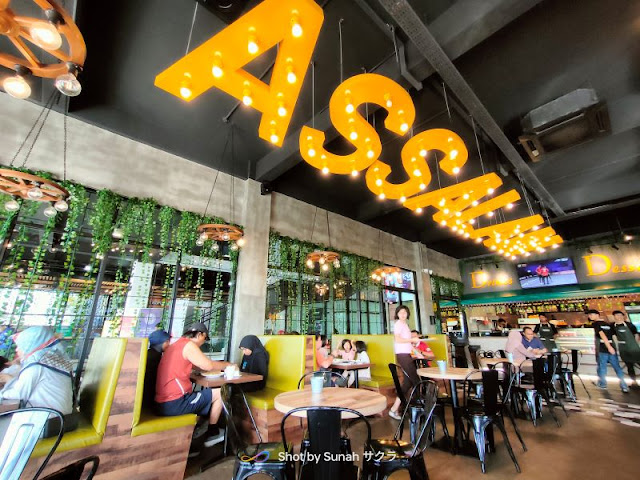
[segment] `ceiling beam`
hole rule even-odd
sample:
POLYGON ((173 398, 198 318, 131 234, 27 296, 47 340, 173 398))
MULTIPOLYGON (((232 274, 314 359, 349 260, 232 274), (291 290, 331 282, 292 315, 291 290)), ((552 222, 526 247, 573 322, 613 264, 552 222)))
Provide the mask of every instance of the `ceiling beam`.
POLYGON ((514 167, 530 190, 537 196, 539 200, 557 216, 563 215, 564 211, 543 185, 506 136, 500 127, 452 62, 436 39, 407 0, 378 0, 383 7, 438 73, 472 116, 514 167))
MULTIPOLYGON (((455 59, 474 47, 542 1, 542 0, 460 0, 429 24, 429 28, 449 57, 455 59)), ((260 181, 272 181, 299 163, 302 159, 299 154, 299 138, 301 127, 287 135, 282 147, 271 152, 256 162, 256 179, 260 181)), ((413 41, 406 43, 406 58, 407 68, 418 81, 423 81, 435 72, 413 41)), ((400 83, 404 83, 395 55, 393 54, 371 71, 388 77, 400 83)), ((318 129, 326 132, 327 144, 338 136, 334 129, 327 131, 331 123, 327 106, 315 115, 315 124, 318 129)), ((374 112, 374 106, 370 104, 370 113, 374 112)), ((305 123, 311 124, 311 119, 305 123)), ((409 83, 405 87, 410 88, 409 83)))

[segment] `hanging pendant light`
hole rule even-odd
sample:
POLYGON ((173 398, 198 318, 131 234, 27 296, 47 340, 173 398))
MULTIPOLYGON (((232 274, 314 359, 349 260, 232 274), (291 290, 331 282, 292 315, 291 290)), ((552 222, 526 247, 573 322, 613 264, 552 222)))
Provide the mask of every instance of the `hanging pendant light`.
POLYGON ((54 204, 50 204, 49 206, 45 208, 44 212, 43 212, 45 216, 49 218, 54 217, 56 216, 58 212, 53 205, 54 204))
POLYGON ((12 197, 11 199, 6 202, 5 203, 4 207, 6 211, 11 212, 17 211, 20 207, 20 205, 16 198, 17 197, 12 197))
MULTIPOLYGON (((317 266, 321 272, 328 272, 331 267, 336 268, 340 268, 340 259, 341 257, 339 253, 329 250, 322 250, 318 249, 311 252, 307 255, 305 263, 307 268, 315 270, 317 266)), ((331 238, 328 211, 326 211, 327 227, 329 246, 331 248, 331 238)), ((313 243, 313 236, 315 228, 315 224, 318 208, 316 206, 312 225, 311 240, 313 243)))

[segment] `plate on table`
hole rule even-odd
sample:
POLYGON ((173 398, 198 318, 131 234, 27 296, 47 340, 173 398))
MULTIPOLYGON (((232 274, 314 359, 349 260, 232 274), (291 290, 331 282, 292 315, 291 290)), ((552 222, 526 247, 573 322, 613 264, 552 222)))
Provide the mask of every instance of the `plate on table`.
POLYGON ((342 360, 338 359, 340 360, 336 360, 332 363, 339 365, 351 365, 356 363, 355 361, 351 360, 342 360))
POLYGON ((223 376, 224 376, 224 372, 209 371, 207 372, 202 372, 201 375, 208 379, 219 378, 223 376))

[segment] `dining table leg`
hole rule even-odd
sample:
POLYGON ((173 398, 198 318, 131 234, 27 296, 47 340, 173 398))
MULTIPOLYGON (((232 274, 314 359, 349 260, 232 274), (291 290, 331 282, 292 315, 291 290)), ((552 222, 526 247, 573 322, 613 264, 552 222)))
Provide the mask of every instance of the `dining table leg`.
POLYGON ((355 369, 353 370, 354 374, 354 384, 355 388, 359 388, 359 374, 358 376, 359 369, 355 369))
POLYGON ((459 400, 455 380, 449 380, 451 393, 454 424, 453 454, 456 454, 462 446, 462 437, 463 427, 462 422, 460 417, 460 413, 459 400))

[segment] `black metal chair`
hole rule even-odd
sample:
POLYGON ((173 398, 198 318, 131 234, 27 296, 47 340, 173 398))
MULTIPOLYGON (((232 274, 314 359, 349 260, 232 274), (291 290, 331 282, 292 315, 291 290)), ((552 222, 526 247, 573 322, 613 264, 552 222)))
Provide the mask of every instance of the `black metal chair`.
MULTIPOLYGON (((358 421, 363 420, 367 429, 365 448, 371 441, 371 427, 366 417, 359 412, 351 409, 339 407, 316 407, 311 406, 296 408, 286 413, 281 422, 281 433, 283 442, 286 442, 285 424, 289 417, 298 413, 305 412, 307 422, 309 445, 304 458, 309 458, 312 454, 319 462, 305 462, 300 465, 299 479, 304 480, 310 479, 319 480, 334 479, 354 480, 358 479, 358 468, 356 464, 345 459, 341 454, 350 453, 343 450, 343 440, 342 417, 354 419, 358 421)), ((349 427, 353 426, 356 422, 351 421, 349 427)))
POLYGON ((505 358, 507 357, 506 352, 504 349, 499 349, 495 351, 495 357, 498 358, 505 358))
POLYGON ((579 357, 583 353, 575 349, 571 351, 571 357, 567 353, 563 353, 563 359, 559 374, 560 381, 566 393, 566 396, 573 401, 577 401, 576 389, 575 388, 574 377, 577 377, 580 381, 590 400, 591 398, 590 392, 586 388, 584 382, 578 372, 579 366, 579 357), (569 364, 571 361, 571 367, 569 364))
MULTIPOLYGON (((551 383, 553 375, 553 370, 549 370, 546 359, 543 357, 531 360, 533 383, 531 384, 521 382, 513 387, 515 398, 514 406, 518 407, 518 411, 522 411, 523 402, 527 404, 530 416, 534 426, 537 426, 537 420, 542 417, 542 400, 544 399, 551 415, 559 428, 561 425, 554 411, 555 404, 551 399, 549 383, 551 383)), ((517 377, 522 378, 522 368, 528 361, 521 363, 517 377)))
POLYGON ((295 480, 295 467, 293 463, 284 457, 292 452, 292 446, 282 442, 263 443, 262 438, 247 402, 245 394, 241 390, 237 391, 236 398, 241 399, 250 419, 258 440, 258 444, 248 444, 235 426, 235 420, 240 420, 242 416, 234 416, 233 404, 230 385, 223 385, 221 389, 222 404, 227 426, 227 437, 224 442, 228 441, 235 446, 236 458, 233 475, 233 480, 244 480, 252 475, 265 474, 276 480, 295 480))
POLYGON ((314 377, 322 376, 324 379, 324 387, 347 387, 348 383, 346 378, 344 376, 337 372, 329 370, 319 370, 304 374, 299 380, 297 388, 300 389, 304 388, 305 382, 307 378, 314 377))
POLYGON ((34 407, 0 413, 0 423, 4 432, 0 448, 0 480, 18 480, 27 464, 31 455, 51 416, 57 421, 58 430, 55 441, 32 480, 37 479, 45 468, 62 439, 64 428, 64 416, 59 412, 50 408, 34 407))
POLYGON ((99 457, 95 456, 90 456, 73 463, 64 468, 41 479, 42 480, 91 480, 97 472, 99 464, 99 457), (86 477, 83 475, 85 471, 86 467, 89 463, 92 463, 91 469, 87 473, 86 477))
MULTIPOLYGON (((416 443, 417 437, 418 427, 425 418, 427 413, 424 406, 421 401, 419 396, 415 396, 415 402, 408 401, 402 389, 398 373, 400 371, 408 379, 410 378, 401 366, 390 362, 389 367, 394 383, 397 395, 400 399, 404 417, 405 412, 409 411, 409 418, 410 436, 411 442, 416 443)), ((437 402, 433 415, 437 417, 441 424, 447 443, 450 444, 450 437, 446 423, 444 403, 448 402, 448 396, 441 402, 437 402)), ((434 421, 429 432, 429 438, 431 442, 435 441, 435 423, 434 421)), ((400 431, 400 437, 402 436, 404 424, 402 420, 399 425, 400 431)), ((417 386, 413 385, 414 390, 417 386)))
POLYGON ((476 446, 481 464, 482 473, 486 473, 486 466, 485 459, 488 442, 490 451, 495 451, 493 436, 492 425, 496 425, 502 434, 505 445, 518 473, 521 471, 507 435, 502 414, 503 410, 498 399, 499 395, 499 376, 497 370, 483 370, 469 373, 465 379, 465 386, 463 400, 463 415, 473 430, 476 446), (482 380, 482 402, 475 399, 471 402, 467 400, 468 382, 475 384, 480 373, 482 380))
POLYGON ((411 480, 428 480, 428 475, 423 453, 429 444, 428 432, 433 421, 433 417, 437 402, 438 386, 433 380, 421 380, 412 390, 408 403, 419 403, 424 405, 425 418, 422 423, 415 442, 407 442, 402 440, 402 431, 401 427, 407 414, 407 408, 403 413, 402 418, 393 438, 389 439, 374 439, 370 441, 369 448, 365 450, 362 479, 379 480, 387 479, 397 470, 408 470, 411 480))
POLYGON ((515 432, 522 446, 524 451, 528 450, 517 425, 512 407, 512 390, 517 378, 517 367, 509 361, 502 361, 489 366, 489 369, 498 371, 500 387, 500 395, 499 404, 503 410, 503 417, 505 411, 510 419, 515 432))

